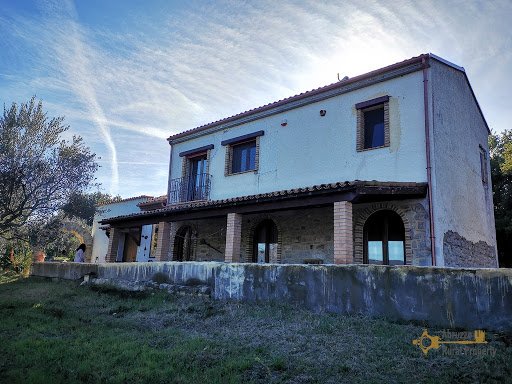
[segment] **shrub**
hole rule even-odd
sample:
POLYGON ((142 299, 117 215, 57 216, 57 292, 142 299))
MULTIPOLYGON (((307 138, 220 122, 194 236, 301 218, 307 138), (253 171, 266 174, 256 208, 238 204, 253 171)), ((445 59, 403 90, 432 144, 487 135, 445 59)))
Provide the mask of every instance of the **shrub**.
POLYGON ((11 270, 15 272, 23 275, 28 276, 32 262, 33 254, 29 243, 25 241, 21 240, 17 240, 6 244, 4 251, 0 259, 0 265, 2 269, 7 270, 11 270))

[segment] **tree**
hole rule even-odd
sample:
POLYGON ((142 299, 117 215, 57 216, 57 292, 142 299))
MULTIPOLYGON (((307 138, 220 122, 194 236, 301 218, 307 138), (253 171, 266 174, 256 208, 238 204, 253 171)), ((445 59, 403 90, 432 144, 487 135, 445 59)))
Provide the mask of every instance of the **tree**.
POLYGON ((493 197, 497 239, 499 263, 501 267, 512 267, 512 130, 505 130, 501 134, 491 135, 489 140, 491 167, 491 173, 493 184, 493 197))
POLYGON ((8 239, 29 221, 46 221, 59 209, 65 205, 73 193, 80 193, 88 188, 94 179, 94 174, 98 167, 95 161, 95 155, 83 142, 81 136, 73 136, 71 140, 64 140, 63 136, 70 126, 63 125, 64 117, 54 117, 49 119, 43 109, 42 103, 33 97, 30 101, 19 106, 14 102, 9 109, 4 108, 4 112, 0 120, 0 237, 8 239))
POLYGON ((98 205, 120 201, 121 197, 119 195, 114 197, 110 195, 99 192, 92 193, 73 193, 70 197, 68 202, 64 206, 62 209, 66 218, 76 218, 84 220, 88 226, 92 226, 95 213, 98 211, 98 205))
MULTIPOLYGON (((39 250, 43 251, 48 260, 58 257, 62 257, 72 259, 74 252, 83 240, 72 231, 66 230, 65 223, 70 221, 64 217, 63 211, 54 215, 48 220, 44 222, 32 222, 25 226, 27 237, 32 247, 39 250)), ((84 229, 89 230, 84 221, 74 218, 71 221, 84 229)))

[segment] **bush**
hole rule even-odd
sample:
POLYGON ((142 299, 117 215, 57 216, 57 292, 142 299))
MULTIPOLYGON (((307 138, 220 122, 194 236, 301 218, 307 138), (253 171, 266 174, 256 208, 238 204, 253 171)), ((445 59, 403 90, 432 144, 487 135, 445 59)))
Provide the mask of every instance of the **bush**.
POLYGON ((0 259, 0 265, 2 269, 7 270, 11 270, 15 272, 23 275, 28 276, 33 259, 33 253, 30 246, 28 242, 19 240, 13 242, 7 243, 0 259))

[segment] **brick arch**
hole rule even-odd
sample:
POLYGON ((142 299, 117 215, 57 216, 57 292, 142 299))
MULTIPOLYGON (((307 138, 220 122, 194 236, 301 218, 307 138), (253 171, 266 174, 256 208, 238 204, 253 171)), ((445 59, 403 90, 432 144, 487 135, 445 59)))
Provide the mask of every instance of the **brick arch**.
POLYGON ((192 259, 195 260, 196 258, 197 247, 198 237, 198 232, 197 225, 190 223, 185 222, 180 225, 176 225, 173 229, 171 235, 172 243, 171 261, 176 261, 177 257, 177 253, 178 251, 176 246, 176 237, 180 231, 186 227, 190 227, 192 232, 191 240, 192 254, 192 259))
POLYGON ((242 230, 243 237, 247 239, 247 242, 245 250, 245 262, 252 263, 252 256, 254 241, 253 242, 256 227, 264 220, 272 220, 276 226, 278 234, 277 256, 276 260, 270 260, 270 263, 281 263, 282 247, 282 226, 279 219, 275 217, 270 214, 262 214, 255 217, 251 218, 251 224, 249 227, 242 230))
POLYGON ((357 218, 354 223, 354 262, 361 264, 363 263, 363 246, 364 239, 363 235, 364 225, 369 217, 376 212, 384 210, 390 210, 398 214, 401 218, 404 225, 405 235, 405 261, 406 265, 411 265, 413 260, 412 249, 412 228, 411 223, 406 213, 407 210, 392 203, 384 202, 380 203, 375 203, 365 208, 358 212, 357 218))
POLYGON ((88 227, 79 223, 71 221, 64 221, 62 225, 63 230, 71 233, 82 243, 86 244, 86 249, 84 257, 85 257, 85 262, 91 262, 92 252, 93 240, 92 236, 88 227))

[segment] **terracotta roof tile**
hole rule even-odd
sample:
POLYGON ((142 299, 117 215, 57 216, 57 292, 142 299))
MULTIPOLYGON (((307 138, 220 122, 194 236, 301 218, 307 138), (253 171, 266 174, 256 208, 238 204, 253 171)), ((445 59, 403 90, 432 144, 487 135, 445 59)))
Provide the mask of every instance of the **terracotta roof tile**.
POLYGON ((167 199, 167 195, 164 195, 152 198, 151 198, 146 201, 141 202, 137 204, 137 206, 141 206, 148 205, 161 202, 165 202, 167 199))
POLYGON ((139 195, 141 196, 136 196, 123 199, 122 199, 118 201, 106 203, 98 204, 95 206, 104 206, 106 205, 120 203, 134 200, 146 198, 147 199, 151 199, 155 198, 153 196, 145 195, 139 195))
POLYGON ((104 219, 101 223, 107 223, 111 221, 118 221, 126 219, 176 211, 182 211, 193 208, 204 207, 216 207, 240 202, 253 201, 263 199, 286 197, 292 197, 295 195, 306 195, 309 193, 317 191, 342 191, 350 188, 359 186, 370 187, 417 187, 422 186, 426 183, 389 182, 367 181, 356 180, 351 182, 347 181, 315 185, 307 187, 276 191, 266 193, 236 197, 224 199, 204 201, 196 201, 174 204, 158 209, 135 213, 104 219))

